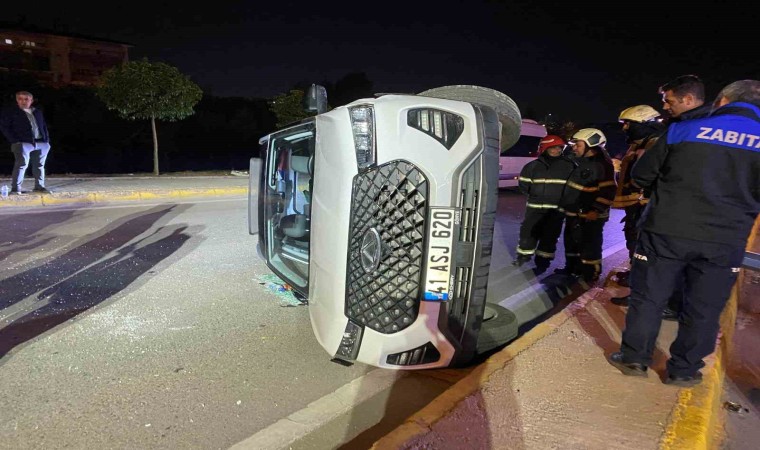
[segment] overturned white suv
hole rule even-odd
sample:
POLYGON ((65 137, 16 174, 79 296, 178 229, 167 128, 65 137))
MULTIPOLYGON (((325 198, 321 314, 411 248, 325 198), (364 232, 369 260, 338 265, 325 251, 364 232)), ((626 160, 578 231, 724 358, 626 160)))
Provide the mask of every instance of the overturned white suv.
POLYGON ((499 92, 473 86, 448 86, 413 95, 386 95, 365 99, 325 112, 324 89, 314 85, 307 96, 319 114, 261 138, 261 157, 251 159, 249 222, 250 233, 259 235, 260 253, 272 271, 292 286, 295 292, 308 300, 312 326, 317 339, 335 361, 349 364, 356 361, 384 368, 415 369, 464 365, 480 352, 513 339, 517 332, 513 315, 499 306, 485 306, 498 187, 500 149, 514 144, 520 133, 520 112, 510 98, 499 92))

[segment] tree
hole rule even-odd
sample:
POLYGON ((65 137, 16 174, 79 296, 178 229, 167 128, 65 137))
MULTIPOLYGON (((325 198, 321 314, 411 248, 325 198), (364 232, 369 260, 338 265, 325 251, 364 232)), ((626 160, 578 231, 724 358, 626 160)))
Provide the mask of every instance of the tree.
POLYGON ((315 114, 306 111, 303 105, 304 97, 304 91, 297 89, 291 89, 288 94, 280 94, 276 96, 269 101, 269 105, 270 109, 277 119, 276 126, 279 128, 315 114))
POLYGON ((155 120, 174 121, 184 119, 194 113, 193 107, 199 102, 202 96, 202 90, 193 82, 176 68, 164 63, 151 63, 146 59, 139 61, 133 61, 113 68, 104 73, 96 94, 106 105, 108 109, 116 111, 120 117, 129 120, 151 120, 154 149, 154 174, 159 175, 158 150, 158 143, 155 120))
POLYGON ((328 88, 328 99, 333 107, 342 106, 360 98, 371 98, 374 96, 373 89, 373 83, 364 72, 357 72, 347 74, 337 81, 334 86, 332 93, 328 88))

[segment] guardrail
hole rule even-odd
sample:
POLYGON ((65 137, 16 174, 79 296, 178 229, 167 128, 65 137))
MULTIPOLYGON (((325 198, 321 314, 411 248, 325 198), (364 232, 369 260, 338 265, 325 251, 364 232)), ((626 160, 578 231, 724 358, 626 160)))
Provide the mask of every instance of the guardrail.
POLYGON ((747 251, 744 258, 742 265, 743 268, 748 269, 755 271, 760 271, 760 253, 756 253, 747 251))

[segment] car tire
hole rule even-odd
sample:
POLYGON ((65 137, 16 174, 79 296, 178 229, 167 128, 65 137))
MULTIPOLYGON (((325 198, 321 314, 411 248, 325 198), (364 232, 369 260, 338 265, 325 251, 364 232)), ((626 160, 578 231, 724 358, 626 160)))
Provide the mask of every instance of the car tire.
POLYGON ((518 334, 518 322, 515 314, 511 311, 497 304, 488 303, 486 304, 483 322, 478 338, 476 349, 476 354, 483 354, 502 346, 515 339, 518 334))
POLYGON ((422 96, 469 102, 486 106, 496 110, 502 125, 501 138, 501 151, 511 148, 519 139, 521 130, 521 114, 515 102, 507 95, 494 89, 472 85, 450 85, 431 89, 418 93, 422 96))

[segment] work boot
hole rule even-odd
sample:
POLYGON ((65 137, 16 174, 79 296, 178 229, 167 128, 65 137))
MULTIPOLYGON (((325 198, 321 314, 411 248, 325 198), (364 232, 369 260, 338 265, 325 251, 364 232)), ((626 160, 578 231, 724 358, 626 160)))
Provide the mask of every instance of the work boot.
POLYGON ((617 284, 623 287, 630 287, 629 281, 630 271, 625 271, 623 272, 617 272, 616 276, 617 282, 617 284))
POLYGON ((534 273, 537 275, 542 274, 547 271, 551 263, 551 259, 539 256, 536 256, 534 260, 536 266, 534 269, 534 273))
POLYGON ((512 265, 519 267, 527 263, 531 260, 531 256, 527 255, 518 254, 514 261, 513 260, 512 265))
POLYGON ((633 376, 643 377, 647 377, 647 366, 643 364, 639 363, 628 363, 624 362, 623 356, 623 352, 615 352, 610 355, 608 359, 610 363, 621 371, 624 375, 633 376))
POLYGON ((674 376, 668 375, 664 383, 665 384, 672 385, 680 387, 691 387, 697 385, 701 383, 703 378, 702 373, 698 371, 692 376, 674 376))
POLYGON ((666 306, 662 313, 662 318, 663 320, 674 321, 678 321, 679 315, 679 313, 667 307, 666 306))
POLYGON ((628 296, 620 297, 614 297, 610 299, 611 303, 615 304, 615 305, 627 307, 628 305, 629 307, 630 295, 626 295, 628 296))

